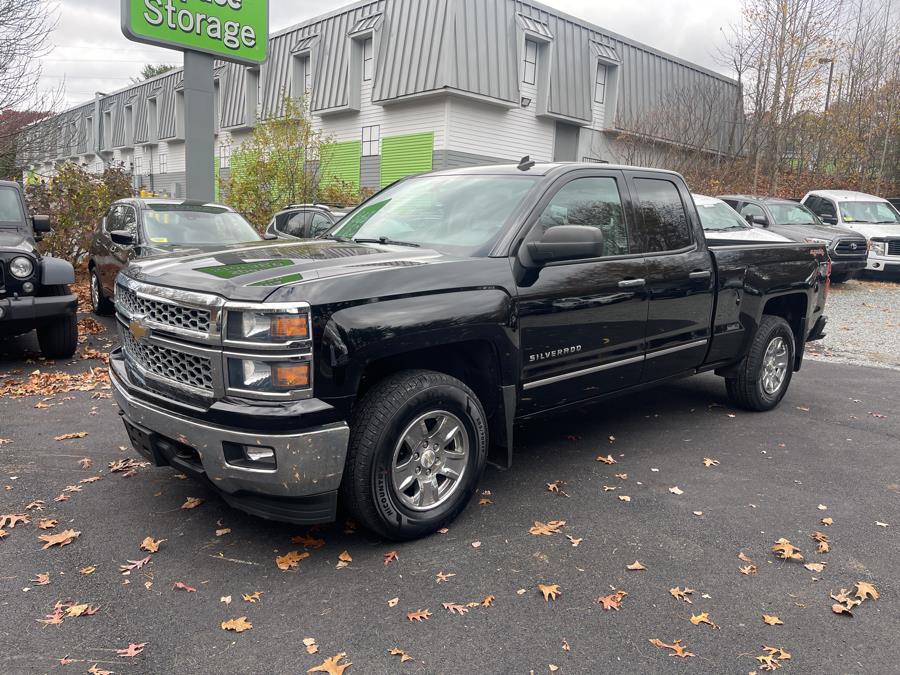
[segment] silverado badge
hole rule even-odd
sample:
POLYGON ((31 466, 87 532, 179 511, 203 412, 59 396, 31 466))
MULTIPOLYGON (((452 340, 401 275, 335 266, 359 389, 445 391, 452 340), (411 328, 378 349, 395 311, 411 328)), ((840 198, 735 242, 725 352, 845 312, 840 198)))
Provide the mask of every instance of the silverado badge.
POLYGON ((149 334, 149 329, 139 321, 135 319, 132 319, 129 324, 129 329, 134 338, 140 341, 147 337, 149 334))

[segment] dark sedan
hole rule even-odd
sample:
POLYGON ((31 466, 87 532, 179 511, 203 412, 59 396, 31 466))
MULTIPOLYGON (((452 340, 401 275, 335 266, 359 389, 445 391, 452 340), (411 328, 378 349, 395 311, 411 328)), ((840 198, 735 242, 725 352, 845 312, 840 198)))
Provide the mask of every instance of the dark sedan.
POLYGON ((113 298, 116 276, 132 258, 156 256, 189 250, 219 249, 226 245, 261 241, 261 236, 242 216, 227 206, 197 202, 132 198, 118 201, 111 205, 96 229, 90 250, 89 265, 92 309, 98 314, 110 314, 113 310, 113 298))
POLYGON ((792 200, 762 196, 734 195, 723 195, 718 197, 734 209, 754 227, 765 228, 795 241, 818 244, 826 248, 833 263, 831 279, 834 283, 841 283, 858 275, 866 266, 868 244, 865 238, 849 229, 826 225, 808 208, 792 200))

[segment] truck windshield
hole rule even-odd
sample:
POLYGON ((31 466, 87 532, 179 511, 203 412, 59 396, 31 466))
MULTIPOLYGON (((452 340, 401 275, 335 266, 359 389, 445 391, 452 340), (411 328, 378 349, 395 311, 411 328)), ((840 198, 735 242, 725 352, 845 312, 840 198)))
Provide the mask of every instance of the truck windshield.
POLYGON ((24 223, 24 214, 17 190, 9 187, 0 187, 0 227, 9 228, 16 228, 21 227, 24 223))
POLYGON ((178 204, 151 204, 144 212, 144 227, 147 239, 151 244, 170 245, 223 245, 258 241, 262 238, 245 219, 239 214, 216 207, 190 206, 178 204))
POLYGON ((730 207, 724 203, 698 205, 698 209, 703 229, 709 231, 735 230, 742 229, 750 229, 750 226, 730 207))
POLYGON ((840 206, 843 222, 848 223, 872 223, 895 224, 900 223, 900 214, 889 202, 863 201, 841 202, 840 206))
POLYGON ((819 224, 817 217, 809 210, 805 206, 798 204, 788 204, 768 203, 768 207, 774 218, 775 224, 782 225, 805 224, 814 225, 819 224))
POLYGON ((453 176, 428 176, 404 181, 382 192, 347 217, 331 235, 341 238, 403 242, 425 247, 447 248, 462 255, 472 254, 495 240, 525 196, 536 184, 537 178, 531 176, 457 175, 453 176))

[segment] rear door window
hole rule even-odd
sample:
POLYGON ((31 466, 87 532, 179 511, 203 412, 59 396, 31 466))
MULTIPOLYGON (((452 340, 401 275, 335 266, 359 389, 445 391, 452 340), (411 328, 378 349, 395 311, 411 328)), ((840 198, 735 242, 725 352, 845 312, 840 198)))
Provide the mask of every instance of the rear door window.
POLYGON ((665 252, 685 249, 693 243, 692 233, 689 219, 678 188, 674 182, 665 179, 645 178, 635 178, 633 182, 636 192, 635 201, 640 218, 637 239, 643 253, 665 252))
POLYGON ((122 229, 121 226, 121 212, 122 208, 120 205, 111 207, 107 216, 105 228, 107 232, 111 232, 122 229))
POLYGON ((764 211, 759 205, 747 203, 740 210, 740 214, 745 217, 749 215, 755 218, 765 219, 766 215, 764 211))

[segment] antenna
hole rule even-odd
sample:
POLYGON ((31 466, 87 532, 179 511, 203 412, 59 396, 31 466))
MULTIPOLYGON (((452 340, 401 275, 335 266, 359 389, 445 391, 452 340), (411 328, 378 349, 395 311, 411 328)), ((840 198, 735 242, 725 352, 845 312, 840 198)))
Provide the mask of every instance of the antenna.
POLYGON ((520 161, 517 167, 519 170, 524 172, 528 171, 536 165, 535 161, 531 160, 530 156, 524 156, 520 161))

